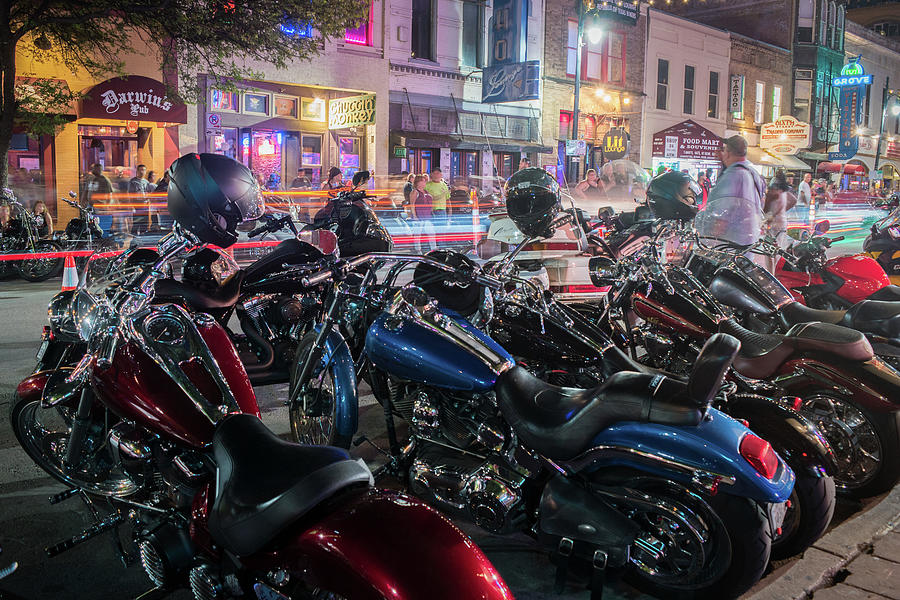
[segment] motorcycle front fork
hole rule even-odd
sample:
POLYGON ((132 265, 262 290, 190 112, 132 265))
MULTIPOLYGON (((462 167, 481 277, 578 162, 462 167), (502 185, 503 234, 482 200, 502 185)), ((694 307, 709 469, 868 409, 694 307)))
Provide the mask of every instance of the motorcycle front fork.
POLYGON ((72 423, 63 463, 67 470, 74 470, 82 460, 83 450, 91 422, 90 417, 94 399, 93 393, 89 385, 84 384, 72 423))

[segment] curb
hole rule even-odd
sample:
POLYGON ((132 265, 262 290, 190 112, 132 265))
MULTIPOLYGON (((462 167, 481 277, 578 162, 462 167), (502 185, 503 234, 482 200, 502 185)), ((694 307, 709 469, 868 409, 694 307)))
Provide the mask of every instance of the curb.
POLYGON ((818 540, 813 546, 806 550, 801 558, 782 574, 753 595, 746 597, 745 600, 800 600, 811 598, 815 591, 831 585, 834 575, 856 558, 873 542, 887 534, 900 523, 900 484, 878 503, 864 513, 846 521, 818 540))

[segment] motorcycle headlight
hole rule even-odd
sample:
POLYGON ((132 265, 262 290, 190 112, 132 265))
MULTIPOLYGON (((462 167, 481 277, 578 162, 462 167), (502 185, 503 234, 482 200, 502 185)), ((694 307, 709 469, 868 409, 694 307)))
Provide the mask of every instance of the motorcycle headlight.
POLYGON ((84 341, 90 341, 93 336, 97 331, 97 325, 102 315, 102 307, 93 296, 84 290, 75 290, 78 292, 74 299, 74 317, 79 337, 84 341))
POLYGON ((76 323, 74 307, 75 297, 75 290, 61 292, 55 295, 51 300, 48 307, 48 312, 51 329, 55 337, 68 342, 75 342, 79 341, 79 332, 76 323))
POLYGON ((615 260, 602 256, 595 256, 589 260, 589 272, 592 283, 597 287, 604 287, 616 284, 621 277, 618 264, 615 260))

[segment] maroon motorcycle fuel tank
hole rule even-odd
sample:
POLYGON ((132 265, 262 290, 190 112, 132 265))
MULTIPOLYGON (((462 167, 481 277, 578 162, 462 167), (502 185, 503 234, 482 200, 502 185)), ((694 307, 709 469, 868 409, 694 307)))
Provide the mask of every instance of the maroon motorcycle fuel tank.
POLYGON ((162 304, 136 323, 134 328, 144 334, 147 343, 129 341, 118 348, 109 369, 92 369, 92 385, 104 404, 120 417, 135 421, 152 431, 172 440, 197 448, 203 448, 212 442, 215 423, 201 408, 203 399, 215 406, 223 404, 225 394, 230 392, 242 412, 260 416, 255 395, 246 372, 234 347, 223 328, 211 318, 191 318, 182 309, 162 304), (179 334, 186 341, 178 343, 179 334), (146 339, 153 335, 160 339, 146 339))

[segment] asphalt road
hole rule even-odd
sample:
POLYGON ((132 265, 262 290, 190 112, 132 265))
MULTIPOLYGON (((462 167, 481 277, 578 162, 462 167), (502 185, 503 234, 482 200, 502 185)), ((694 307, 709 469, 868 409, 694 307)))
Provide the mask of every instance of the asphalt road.
MULTIPOLYGON (((14 574, 0 582, 0 600, 47 598, 62 600, 85 598, 134 598, 152 587, 138 564, 125 568, 117 558, 111 536, 107 534, 85 543, 53 559, 46 558, 42 549, 77 533, 89 523, 86 510, 77 498, 52 506, 47 501, 48 496, 64 489, 30 461, 18 445, 8 424, 9 401, 16 384, 32 370, 42 327, 46 322, 46 305, 59 286, 59 278, 44 283, 32 284, 17 280, 0 280, 0 444, 0 569, 15 559, 20 565, 14 574)), ((562 596, 552 592, 553 568, 546 556, 523 535, 503 538, 487 536, 466 523, 459 523, 485 550, 519 599, 587 599, 590 594, 573 582, 562 596)), ((289 429, 286 411, 281 404, 286 392, 284 386, 267 386, 257 390, 265 421, 276 433, 287 433, 289 429)), ((361 432, 373 438, 383 437, 383 424, 370 396, 362 411, 361 432)), ((605 599, 646 598, 622 582, 612 582, 607 586, 605 599)), ((370 462, 379 456, 367 444, 354 451, 370 462)), ((841 503, 837 517, 845 518, 860 507, 841 503)), ((863 219, 855 217, 844 226, 858 232, 865 226, 863 219)), ((858 236, 855 244, 842 246, 842 252, 857 250, 862 241, 858 236)), ((192 597, 186 591, 171 596, 179 599, 192 597)))

